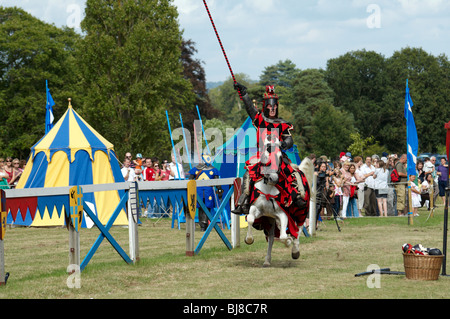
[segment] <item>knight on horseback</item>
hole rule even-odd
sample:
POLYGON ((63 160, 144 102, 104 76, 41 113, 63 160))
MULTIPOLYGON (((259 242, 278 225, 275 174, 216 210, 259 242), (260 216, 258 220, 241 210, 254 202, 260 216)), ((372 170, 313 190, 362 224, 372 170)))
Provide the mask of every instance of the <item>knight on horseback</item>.
MULTIPOLYGON (((256 197, 254 185, 257 180, 262 179, 264 175, 264 169, 269 169, 278 174, 277 188, 283 193, 277 201, 286 211, 291 211, 294 215, 300 212, 305 213, 309 199, 309 188, 306 178, 303 173, 293 166, 285 151, 289 149, 293 146, 293 139, 291 133, 293 126, 283 119, 278 117, 278 97, 274 90, 274 86, 266 86, 266 91, 263 97, 263 102, 262 111, 258 111, 254 106, 247 92, 247 88, 239 83, 235 83, 234 88, 239 91, 245 106, 246 110, 252 121, 257 131, 257 143, 258 151, 256 155, 249 159, 246 163, 246 172, 243 177, 242 195, 239 198, 237 207, 231 211, 235 214, 248 214, 250 206, 256 197), (264 159, 264 141, 269 134, 280 141, 280 147, 282 155, 280 160, 274 159, 264 159), (262 159, 265 164, 260 164, 262 159), (267 164, 269 160, 270 165, 267 164)), ((273 153, 270 149, 268 153, 273 153)))

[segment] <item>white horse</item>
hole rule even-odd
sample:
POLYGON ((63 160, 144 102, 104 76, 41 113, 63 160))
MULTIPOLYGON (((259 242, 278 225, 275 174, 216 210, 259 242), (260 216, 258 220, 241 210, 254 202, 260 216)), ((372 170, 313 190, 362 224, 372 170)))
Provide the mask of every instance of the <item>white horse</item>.
MULTIPOLYGON (((279 190, 275 186, 278 181, 278 172, 268 169, 264 173, 264 178, 256 182, 254 186, 260 193, 259 197, 251 205, 247 216, 248 228, 247 235, 244 241, 249 245, 254 242, 252 231, 253 225, 255 220, 262 217, 266 217, 271 226, 268 235, 268 248, 263 267, 269 267, 271 262, 271 253, 274 240, 276 227, 278 228, 280 233, 279 239, 287 247, 292 246, 292 250, 291 254, 293 259, 298 259, 300 255, 299 244, 300 229, 296 238, 286 232, 288 224, 288 218, 286 214, 278 205, 274 199, 279 194, 279 190)), ((280 143, 279 139, 273 135, 267 135, 264 141, 264 152, 261 157, 261 163, 264 165, 269 164, 269 160, 276 158, 280 164, 282 154, 279 147, 280 143), (275 150, 276 154, 270 154, 268 149, 275 150)), ((311 185, 312 178, 314 170, 313 164, 309 158, 305 158, 301 163, 299 168, 305 175, 309 185, 311 185)), ((297 168, 294 164, 293 169, 297 168)))

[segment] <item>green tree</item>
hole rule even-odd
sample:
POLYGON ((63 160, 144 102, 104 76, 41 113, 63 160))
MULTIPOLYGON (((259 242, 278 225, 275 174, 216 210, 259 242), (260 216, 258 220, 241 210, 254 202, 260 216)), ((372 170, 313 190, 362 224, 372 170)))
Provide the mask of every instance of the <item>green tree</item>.
POLYGON ((183 65, 183 73, 185 78, 190 80, 195 94, 195 100, 191 107, 187 106, 182 112, 184 127, 192 132, 193 130, 193 122, 198 119, 196 107, 197 105, 203 120, 204 119, 212 119, 220 116, 220 112, 212 106, 210 100, 206 87, 206 77, 202 61, 194 58, 194 55, 197 51, 195 44, 192 40, 182 41, 182 55, 181 57, 183 65))
POLYGON ((299 76, 300 70, 296 66, 291 60, 288 59, 284 61, 280 60, 277 64, 266 67, 260 77, 259 83, 263 88, 267 85, 275 85, 275 91, 280 98, 280 102, 289 109, 292 107, 293 100, 292 95, 292 88, 294 87, 296 78, 299 76))
POLYGON ((321 102, 318 106, 318 108, 313 117, 311 134, 309 138, 311 146, 311 151, 317 154, 326 155, 332 158, 339 154, 342 150, 346 150, 351 141, 351 137, 350 135, 353 131, 352 119, 345 113, 335 108, 331 103, 321 102))
POLYGON ((450 112, 448 106, 450 101, 449 74, 449 62, 445 54, 436 57, 419 48, 406 48, 395 52, 386 62, 386 71, 388 78, 387 93, 384 99, 383 108, 391 119, 389 130, 382 130, 382 140, 388 145, 396 145, 396 152, 406 151, 406 121, 404 117, 404 103, 406 83, 407 78, 410 92, 414 105, 412 109, 419 138, 419 149, 423 152, 436 152, 439 145, 445 144, 445 133, 444 126, 450 116, 450 112))
POLYGON ((326 81, 335 93, 334 100, 334 105, 344 110, 353 115, 356 129, 364 136, 368 136, 373 135, 377 140, 384 123, 384 114, 385 110, 382 106, 383 99, 386 87, 385 72, 385 60, 383 56, 373 51, 359 50, 361 51, 353 51, 334 59, 330 59, 327 63, 327 68, 325 74, 326 81))
POLYGON ((305 151, 310 152, 324 153, 333 156, 333 152, 337 150, 337 154, 349 144, 348 134, 353 128, 352 119, 350 115, 333 106, 333 101, 334 93, 325 80, 325 75, 323 70, 313 69, 308 69, 300 72, 294 81, 294 85, 292 91, 292 101, 291 112, 293 113, 294 139, 299 148, 305 151), (331 144, 329 140, 333 140, 333 145, 326 145, 331 144))
POLYGON ((328 60, 325 78, 335 94, 334 105, 352 114, 355 120, 355 127, 364 139, 371 136, 387 151, 399 153, 406 151, 406 122, 404 118, 404 103, 406 82, 408 78, 412 98, 414 103, 413 112, 419 139, 419 149, 423 152, 436 152, 438 146, 445 144, 444 124, 450 116, 450 111, 448 107, 450 90, 449 83, 449 62, 447 57, 443 54, 436 57, 419 48, 405 48, 395 52, 389 59, 375 52, 362 50, 350 52, 337 58, 328 60))
POLYGON ((296 68, 296 65, 290 60, 288 59, 284 61, 279 61, 276 65, 272 65, 265 68, 260 78, 259 83, 264 86, 269 85, 283 86, 284 87, 289 88, 293 86, 293 83, 300 70, 296 68))
POLYGON ((45 81, 48 80, 52 95, 56 104, 53 108, 55 121, 66 111, 68 103, 66 98, 71 97, 76 98, 76 86, 79 80, 79 75, 74 55, 80 36, 68 28, 61 29, 43 22, 18 8, 6 8, 0 7, 0 113, 2 117, 0 124, 0 156, 11 156, 26 159, 31 148, 45 133, 45 124, 46 100, 45 81))
MULTIPOLYGON (((238 92, 234 89, 233 80, 230 76, 223 84, 209 91, 209 95, 213 108, 221 111, 222 115, 221 120, 227 125, 231 127, 239 126, 244 122, 248 115, 245 109, 244 103, 240 100, 238 92)), ((247 87, 249 95, 252 99, 256 99, 255 86, 257 91, 260 88, 256 85, 252 84, 247 74, 237 73, 239 74, 235 74, 236 81, 247 87)))
POLYGON ((87 0, 86 4, 85 17, 81 24, 82 30, 86 34, 80 50, 79 61, 83 76, 82 89, 85 95, 82 110, 87 120, 96 123, 97 130, 113 143, 119 156, 127 151, 141 152, 147 156, 168 155, 171 147, 165 114, 165 109, 170 113, 172 129, 179 125, 178 113, 187 107, 192 108, 195 98, 190 81, 183 77, 183 67, 181 61, 182 38, 177 20, 178 14, 170 0, 121 1, 111 0, 87 0))
POLYGON ((359 133, 360 132, 354 132, 349 135, 352 140, 352 144, 348 146, 347 150, 353 154, 353 156, 357 156, 357 155, 361 156, 364 162, 365 156, 371 156, 374 154, 381 154, 385 149, 375 140, 373 136, 368 137, 363 139, 359 133))

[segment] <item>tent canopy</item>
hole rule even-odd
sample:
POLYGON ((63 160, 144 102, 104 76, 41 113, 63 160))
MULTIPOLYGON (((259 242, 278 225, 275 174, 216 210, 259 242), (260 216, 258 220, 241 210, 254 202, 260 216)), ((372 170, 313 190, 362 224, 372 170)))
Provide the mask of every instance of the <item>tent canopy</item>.
POLYGON ((80 150, 85 150, 89 155, 91 160, 94 160, 93 154, 99 150, 105 152, 109 157, 110 153, 114 146, 104 138, 96 131, 82 118, 75 111, 69 102, 69 108, 62 117, 50 131, 45 135, 31 149, 31 157, 33 158, 40 152, 44 152, 47 157, 47 161, 50 162, 54 153, 61 151, 65 152, 70 162, 75 161, 75 154, 80 150))

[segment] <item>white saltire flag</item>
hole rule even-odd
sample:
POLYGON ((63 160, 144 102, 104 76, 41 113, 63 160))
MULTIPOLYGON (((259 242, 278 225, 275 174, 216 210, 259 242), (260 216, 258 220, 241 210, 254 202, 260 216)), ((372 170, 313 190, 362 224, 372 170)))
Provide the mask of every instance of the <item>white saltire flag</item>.
POLYGON ((55 104, 53 99, 50 93, 50 91, 48 87, 48 82, 46 79, 46 110, 45 129, 45 134, 46 134, 50 131, 53 126, 54 117, 53 114, 53 110, 52 108, 55 104))
POLYGON ((408 81, 407 79, 406 84, 406 94, 405 99, 404 114, 406 121, 407 148, 407 175, 416 175, 416 167, 418 148, 418 139, 417 132, 413 115, 412 110, 413 103, 409 92, 408 81))

